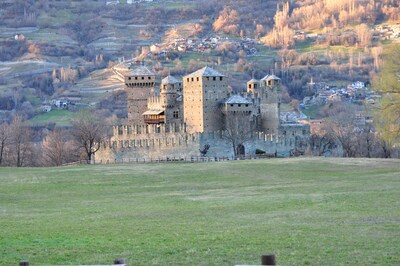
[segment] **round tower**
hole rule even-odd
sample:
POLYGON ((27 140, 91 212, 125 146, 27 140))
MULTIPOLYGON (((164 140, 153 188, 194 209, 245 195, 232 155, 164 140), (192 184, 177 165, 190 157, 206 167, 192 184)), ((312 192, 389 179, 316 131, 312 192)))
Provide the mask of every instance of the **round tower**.
POLYGON ((162 80, 161 85, 160 92, 162 107, 167 108, 175 107, 177 95, 179 88, 179 81, 175 78, 170 75, 168 76, 162 80))
POLYGON ((261 100, 260 104, 261 124, 262 131, 269 133, 277 133, 280 126, 280 101, 279 97, 280 89, 280 78, 274 75, 266 75, 260 82, 262 92, 260 96, 261 100))
POLYGON ((182 101, 178 99, 179 97, 179 92, 182 86, 182 82, 170 75, 165 78, 161 81, 160 96, 160 100, 162 109, 164 109, 167 124, 179 124, 183 122, 182 118, 183 114, 182 109, 182 101))

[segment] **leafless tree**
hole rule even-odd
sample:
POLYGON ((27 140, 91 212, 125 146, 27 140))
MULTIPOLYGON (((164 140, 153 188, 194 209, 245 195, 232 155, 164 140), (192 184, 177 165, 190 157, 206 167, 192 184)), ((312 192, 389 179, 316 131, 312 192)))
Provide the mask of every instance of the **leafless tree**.
POLYGON ((31 131, 29 126, 20 115, 16 115, 10 125, 10 153, 12 160, 12 164, 18 167, 21 167, 27 164, 28 158, 32 158, 32 148, 31 131))
POLYGON ((87 161, 87 164, 91 162, 93 154, 100 148, 100 144, 104 137, 105 127, 106 127, 105 123, 101 121, 99 117, 97 117, 95 113, 88 111, 81 111, 75 117, 72 122, 73 127, 72 134, 79 147, 82 149, 87 161))
POLYGON ((238 30, 238 23, 240 22, 240 18, 237 11, 236 10, 225 7, 220 13, 217 19, 214 21, 213 26, 214 31, 223 31, 227 33, 237 34, 238 30))
POLYGON ((392 153, 392 149, 393 149, 391 145, 386 142, 388 141, 382 140, 381 143, 382 150, 383 152, 384 158, 391 158, 392 153))
POLYGON ((43 155, 44 165, 59 166, 63 164, 68 162, 75 161, 76 158, 74 150, 75 146, 73 141, 68 137, 68 133, 64 130, 60 129, 56 129, 50 133, 43 139, 42 144, 42 151, 43 155))
POLYGON ((255 128, 255 123, 251 119, 251 113, 247 111, 234 111, 236 112, 231 111, 226 114, 225 127, 225 132, 222 136, 226 139, 231 143, 235 157, 239 155, 245 155, 240 153, 240 149, 243 149, 245 143, 251 139, 253 135, 255 128))
POLYGON ((330 134, 326 132, 322 134, 312 134, 310 137, 310 144, 311 152, 313 155, 320 156, 324 155, 326 153, 331 151, 336 148, 336 144, 334 139, 331 134, 330 134))
POLYGON ((363 124, 357 124, 356 113, 360 113, 355 106, 349 103, 337 102, 336 103, 332 103, 326 106, 324 110, 325 115, 328 116, 325 121, 325 126, 324 131, 329 133, 333 137, 335 141, 343 150, 343 157, 355 157, 359 148, 357 143, 357 139, 360 138, 362 131, 363 124))
POLYGON ((10 133, 9 126, 8 124, 4 122, 5 123, 0 124, 0 165, 4 164, 3 163, 3 159, 4 153, 6 149, 9 144, 10 138, 10 133))
POLYGON ((359 44, 362 47, 366 47, 370 45, 371 43, 372 35, 370 31, 370 28, 365 24, 361 24, 357 26, 356 25, 355 29, 357 33, 357 36, 359 44))

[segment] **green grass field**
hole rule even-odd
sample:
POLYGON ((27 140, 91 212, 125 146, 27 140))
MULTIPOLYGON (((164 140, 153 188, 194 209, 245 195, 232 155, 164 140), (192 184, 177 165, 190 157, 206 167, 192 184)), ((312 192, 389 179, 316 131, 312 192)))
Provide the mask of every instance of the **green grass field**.
POLYGON ((42 125, 50 123, 56 123, 57 126, 70 126, 71 124, 71 120, 75 114, 75 113, 68 110, 60 109, 54 109, 49 112, 45 113, 42 113, 36 116, 29 120, 30 124, 33 125, 42 125))
POLYGON ((400 160, 297 158, 207 163, 181 163, 137 165, 133 164, 118 165, 74 166, 54 168, 0 168, 0 265, 17 265, 20 259, 28 259, 32 265, 111 264, 115 258, 125 258, 128 265, 215 265, 260 264, 260 256, 265 253, 275 253, 278 265, 400 265, 400 160))

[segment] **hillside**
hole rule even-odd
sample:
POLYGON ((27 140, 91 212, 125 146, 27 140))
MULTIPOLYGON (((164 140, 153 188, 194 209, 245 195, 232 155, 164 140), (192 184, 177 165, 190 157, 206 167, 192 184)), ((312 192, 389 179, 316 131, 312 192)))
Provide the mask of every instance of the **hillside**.
POLYGON ((398 160, 367 159, 323 159, 298 158, 291 159, 257 160, 211 163, 184 163, 87 166, 75 166, 56 168, 0 168, 0 226, 3 230, 0 240, 0 265, 15 265, 22 259, 28 259, 32 265, 80 265, 109 264, 116 258, 125 258, 128 265, 259 265, 261 254, 275 253, 278 265, 398 265, 400 261, 399 244, 400 208, 398 200, 400 165, 398 160))
MULTIPOLYGON (((368 81, 381 65, 379 59, 382 44, 397 41, 400 37, 398 28, 399 18, 399 4, 389 0, 373 1, 358 0, 346 1, 291 1, 287 6, 276 0, 254 1, 250 4, 246 1, 198 1, 186 0, 164 1, 135 1, 132 5, 125 1, 30 1, 2 1, 0 17, 0 108, 3 118, 8 119, 13 110, 22 112, 29 118, 40 113, 42 104, 49 104, 51 99, 69 99, 82 107, 95 105, 110 97, 113 90, 119 90, 123 85, 112 72, 112 67, 122 60, 133 59, 152 67, 162 75, 172 74, 181 76, 206 65, 211 65, 231 76, 230 85, 234 91, 244 90, 245 81, 253 77, 258 78, 272 71, 282 77, 290 96, 300 99, 306 95, 307 84, 312 77, 317 82, 352 82, 358 80, 368 81)), ((123 118, 123 112, 119 108, 118 115, 123 118)))

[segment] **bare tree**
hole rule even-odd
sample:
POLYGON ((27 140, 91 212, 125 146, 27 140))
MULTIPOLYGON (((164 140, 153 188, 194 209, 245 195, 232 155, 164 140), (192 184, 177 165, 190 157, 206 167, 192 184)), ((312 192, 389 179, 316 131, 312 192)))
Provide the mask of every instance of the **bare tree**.
POLYGON ((336 140, 341 146, 343 150, 343 157, 355 157, 358 147, 357 143, 357 139, 360 135, 361 131, 357 129, 354 124, 354 118, 351 114, 347 113, 340 113, 333 116, 330 116, 327 121, 327 125, 328 129, 333 135, 336 140))
POLYGON ((372 35, 369 28, 366 24, 361 24, 357 26, 356 25, 355 29, 357 33, 357 36, 359 44, 362 47, 366 47, 370 45, 371 43, 372 35))
POLYGON ((238 13, 236 10, 225 7, 220 13, 218 18, 214 21, 213 26, 214 31, 223 31, 227 33, 237 34, 238 30, 238 24, 240 21, 240 16, 239 18, 238 13))
POLYGON ((29 126, 20 115, 16 115, 10 125, 10 151, 12 159, 12 164, 18 167, 24 166, 27 162, 27 158, 32 158, 31 154, 32 150, 31 131, 29 126))
POLYGON ((61 129, 56 129, 50 133, 43 139, 42 144, 43 159, 45 165, 58 166, 68 162, 74 161, 74 153, 73 149, 75 148, 74 142, 70 140, 66 131, 61 129))
POLYGON ((244 155, 243 151, 244 147, 244 144, 252 138, 255 128, 255 123, 251 119, 251 112, 245 111, 234 111, 236 112, 230 111, 232 112, 227 112, 226 117, 225 124, 226 122, 225 128, 225 132, 222 136, 226 139, 231 143, 235 157, 239 155, 244 155))
POLYGON ((79 147, 82 149, 88 163, 90 163, 92 159, 93 154, 100 148, 100 144, 104 137, 105 125, 95 113, 88 111, 80 111, 77 115, 72 122, 73 127, 72 134, 79 147))
POLYGON ((393 144, 389 142, 391 141, 383 138, 380 138, 378 142, 382 150, 383 158, 390 158, 392 157, 393 149, 393 144))
POLYGON ((289 2, 286 2, 283 6, 282 12, 279 7, 279 4, 274 18, 275 25, 271 32, 262 38, 261 37, 261 42, 265 44, 274 48, 287 48, 292 46, 295 44, 294 37, 294 32, 289 26, 289 2))
POLYGON ((4 153, 6 149, 9 144, 10 138, 10 133, 9 126, 8 124, 4 122, 5 123, 0 124, 0 165, 4 164, 3 163, 3 159, 4 153))
POLYGON ((310 138, 310 146, 312 154, 317 156, 321 156, 331 151, 336 148, 336 144, 334 138, 328 133, 326 132, 322 134, 312 134, 310 138))

